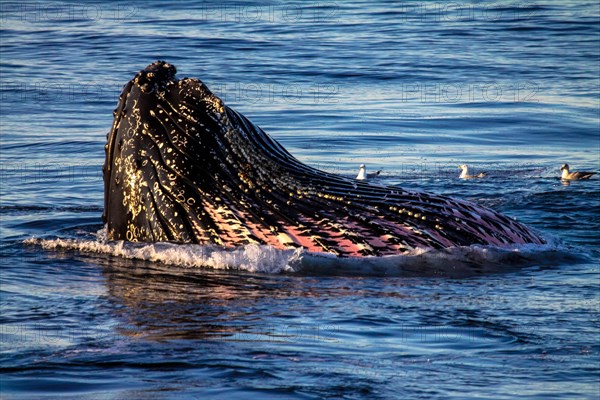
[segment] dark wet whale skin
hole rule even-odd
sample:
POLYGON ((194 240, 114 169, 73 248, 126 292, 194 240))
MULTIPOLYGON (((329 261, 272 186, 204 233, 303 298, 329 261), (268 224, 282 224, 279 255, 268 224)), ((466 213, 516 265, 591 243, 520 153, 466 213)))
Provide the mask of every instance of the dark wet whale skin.
POLYGON ((543 244, 544 240, 525 226, 494 211, 466 201, 359 181, 320 171, 303 164, 286 151, 280 144, 243 116, 228 107, 198 79, 175 79, 176 67, 160 60, 143 69, 124 88, 115 111, 113 126, 107 137, 104 172, 105 194, 104 218, 109 239, 145 242, 170 241, 186 243, 214 244, 232 247, 253 243, 266 244, 279 248, 303 247, 310 251, 331 253, 340 256, 356 256, 400 254, 415 248, 442 248, 477 244, 501 246, 526 243, 543 244))

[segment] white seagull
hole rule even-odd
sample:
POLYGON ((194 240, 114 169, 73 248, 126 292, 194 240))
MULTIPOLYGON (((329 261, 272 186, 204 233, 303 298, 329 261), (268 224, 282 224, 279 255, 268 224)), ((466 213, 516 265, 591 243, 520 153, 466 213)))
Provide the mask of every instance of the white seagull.
POLYGON ((567 164, 563 164, 560 169, 562 172, 561 179, 564 180, 581 180, 588 179, 595 174, 597 173, 595 172, 570 172, 569 165, 567 164))
POLYGON ((356 178, 358 180, 362 180, 371 179, 376 177, 380 175, 381 171, 381 170, 371 173, 366 173, 366 168, 365 164, 361 164, 359 170, 359 172, 356 178))
POLYGON ((468 165, 464 164, 457 167, 462 170, 461 175, 460 173, 459 178, 463 179, 467 179, 482 178, 488 175, 487 174, 486 172, 482 172, 476 175, 473 175, 469 174, 469 170, 468 165))

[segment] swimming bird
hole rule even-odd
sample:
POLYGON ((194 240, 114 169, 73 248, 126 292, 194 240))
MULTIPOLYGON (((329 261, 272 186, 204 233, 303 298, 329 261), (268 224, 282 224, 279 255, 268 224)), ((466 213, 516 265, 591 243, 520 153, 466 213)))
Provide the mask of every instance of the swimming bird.
POLYGON ((487 174, 486 172, 482 172, 476 175, 470 175, 469 173, 469 169, 467 165, 464 164, 457 167, 462 170, 461 175, 460 173, 459 178, 463 179, 467 179, 482 178, 488 175, 487 174))
POLYGON ((358 180, 362 180, 375 178, 375 177, 379 176, 382 170, 379 170, 375 172, 371 173, 366 173, 366 168, 365 164, 361 164, 359 170, 359 172, 356 178, 358 180))
POLYGON ((560 170, 562 171, 561 179, 564 180, 581 180, 588 179, 595 174, 597 173, 595 172, 570 172, 569 165, 565 163, 561 166, 560 170))

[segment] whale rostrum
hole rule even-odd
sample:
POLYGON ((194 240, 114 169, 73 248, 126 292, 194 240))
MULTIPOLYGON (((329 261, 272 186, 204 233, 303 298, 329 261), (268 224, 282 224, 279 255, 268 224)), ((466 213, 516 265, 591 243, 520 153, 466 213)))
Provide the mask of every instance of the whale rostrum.
POLYGON ((377 185, 318 170, 300 162, 275 140, 241 114, 228 107, 199 80, 190 78, 176 79, 176 67, 162 60, 148 66, 125 85, 114 113, 114 122, 107 138, 104 172, 105 200, 103 217, 109 239, 142 242, 164 241, 218 245, 232 247, 255 243, 281 248, 302 247, 311 252, 331 253, 340 256, 378 256, 400 254, 418 248, 443 248, 476 244, 503 246, 527 243, 545 243, 541 237, 525 226, 499 213, 471 202, 389 186, 377 185))

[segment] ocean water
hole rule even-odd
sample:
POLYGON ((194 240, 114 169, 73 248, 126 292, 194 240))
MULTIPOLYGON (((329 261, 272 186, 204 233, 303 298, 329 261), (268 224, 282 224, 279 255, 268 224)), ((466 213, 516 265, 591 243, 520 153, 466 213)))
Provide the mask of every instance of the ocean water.
POLYGON ((600 397, 600 179, 561 184, 559 166, 567 161, 576 170, 600 170, 600 6, 597 1, 407 2, 382 1, 306 2, 170 2, 149 0, 135 2, 0 2, 0 255, 0 392, 2 399, 365 398, 593 399, 600 397), (468 199, 506 213, 542 233, 550 244, 506 249, 463 248, 440 252, 419 251, 389 259, 344 260, 256 246, 227 251, 212 247, 105 242, 102 227, 104 142, 121 87, 139 70, 159 58, 177 65, 179 76, 199 77, 223 100, 262 127, 302 161, 314 167, 352 177, 362 162, 371 170, 382 169, 381 183, 468 199), (484 180, 459 181, 457 165, 465 163, 490 175, 484 180))

